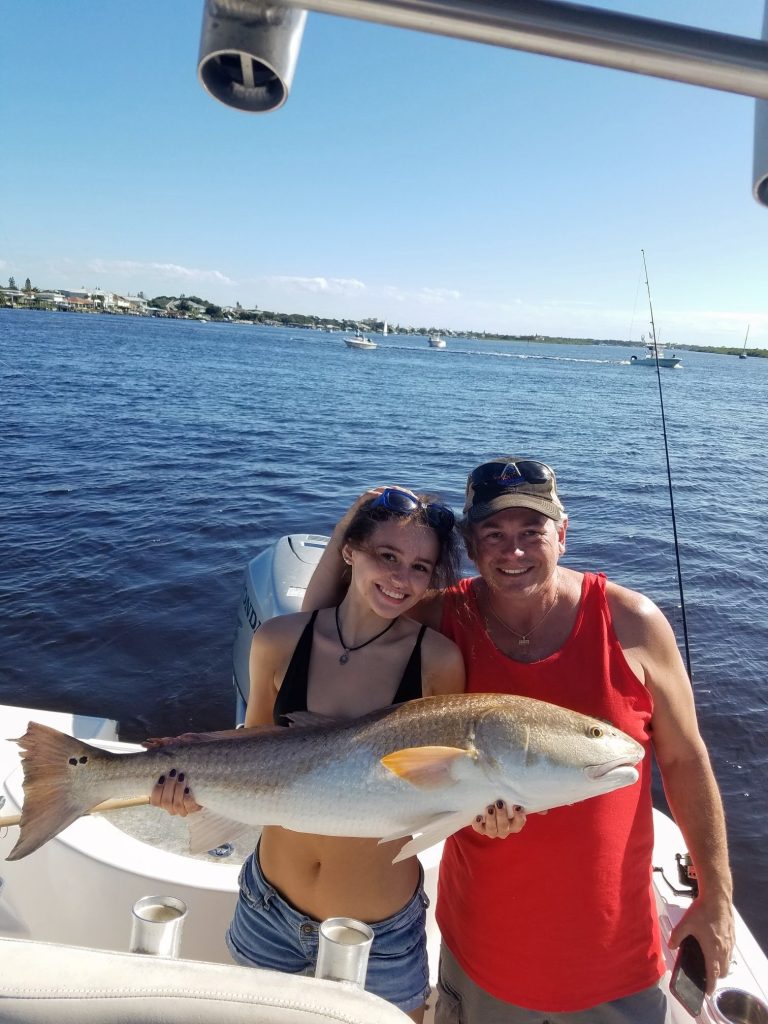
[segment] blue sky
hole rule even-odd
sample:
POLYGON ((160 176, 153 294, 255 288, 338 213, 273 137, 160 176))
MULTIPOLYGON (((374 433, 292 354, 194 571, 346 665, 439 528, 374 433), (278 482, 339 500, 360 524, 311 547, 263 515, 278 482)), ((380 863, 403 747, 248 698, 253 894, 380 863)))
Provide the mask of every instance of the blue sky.
MULTIPOLYGON (((96 287, 134 294, 196 294, 219 303, 337 316, 384 318, 407 325, 602 338, 637 338, 648 326, 640 250, 645 248, 660 339, 675 343, 739 345, 750 323, 750 344, 768 348, 768 212, 751 197, 752 99, 554 59, 310 14, 291 96, 281 111, 254 116, 228 109, 206 94, 196 79, 202 5, 191 0, 76 0, 4 4, 0 59, 0 277, 45 287, 96 287)), ((596 5, 751 36, 760 35, 762 0, 642 0, 596 5)))

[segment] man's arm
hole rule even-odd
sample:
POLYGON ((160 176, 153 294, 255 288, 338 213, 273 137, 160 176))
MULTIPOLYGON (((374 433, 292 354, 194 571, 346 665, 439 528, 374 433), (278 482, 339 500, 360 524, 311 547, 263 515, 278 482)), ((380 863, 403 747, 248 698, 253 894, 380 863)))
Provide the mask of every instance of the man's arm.
POLYGON ((672 814, 682 833, 695 867, 700 893, 669 938, 673 949, 690 933, 696 936, 704 952, 707 968, 707 988, 711 993, 718 978, 727 975, 733 946, 732 889, 723 806, 707 750, 699 731, 692 690, 670 625, 659 609, 648 598, 609 584, 609 599, 619 640, 629 663, 651 692, 655 706, 651 726, 654 751, 672 814))

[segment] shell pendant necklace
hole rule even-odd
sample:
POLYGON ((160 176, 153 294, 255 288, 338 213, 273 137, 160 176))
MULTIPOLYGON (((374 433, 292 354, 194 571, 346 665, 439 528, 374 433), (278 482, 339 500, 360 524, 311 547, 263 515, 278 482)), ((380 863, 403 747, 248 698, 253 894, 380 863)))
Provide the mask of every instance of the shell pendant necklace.
POLYGON ((560 589, 560 579, 558 574, 557 581, 557 585, 554 599, 541 618, 524 635, 515 630, 499 617, 494 610, 489 596, 487 604, 488 610, 493 618, 505 629, 517 638, 517 647, 528 647, 531 644, 530 635, 539 628, 548 616, 558 601, 560 589))
POLYGON ((393 618, 387 626, 381 631, 368 640, 361 644, 354 646, 349 646, 345 644, 341 632, 339 620, 339 606, 335 606, 335 620, 337 633, 339 641, 343 649, 343 653, 339 658, 339 664, 344 665, 348 662, 350 653, 358 650, 370 644, 384 635, 387 631, 393 627, 397 620, 397 617, 393 618))

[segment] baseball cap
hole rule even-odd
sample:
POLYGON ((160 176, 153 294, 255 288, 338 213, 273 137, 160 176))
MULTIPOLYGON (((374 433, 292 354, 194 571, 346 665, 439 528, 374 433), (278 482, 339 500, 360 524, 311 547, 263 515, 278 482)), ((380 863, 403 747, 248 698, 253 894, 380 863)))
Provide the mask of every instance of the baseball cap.
POLYGON ((549 466, 540 461, 514 456, 501 456, 479 466, 468 475, 464 513, 469 522, 479 522, 506 508, 525 507, 537 511, 554 520, 559 520, 566 516, 566 511, 557 493, 555 472, 549 466))

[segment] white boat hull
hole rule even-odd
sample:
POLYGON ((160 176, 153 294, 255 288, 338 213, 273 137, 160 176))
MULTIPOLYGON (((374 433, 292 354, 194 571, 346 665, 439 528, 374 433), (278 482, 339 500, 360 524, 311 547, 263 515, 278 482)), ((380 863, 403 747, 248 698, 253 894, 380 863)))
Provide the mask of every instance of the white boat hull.
MULTIPOLYGON (((647 366, 652 368, 656 368, 657 362, 655 358, 643 357, 641 358, 632 356, 629 363, 634 366, 647 366)), ((682 366, 682 360, 678 358, 666 357, 659 357, 658 364, 660 367, 675 368, 682 366)))

